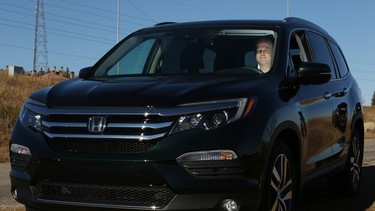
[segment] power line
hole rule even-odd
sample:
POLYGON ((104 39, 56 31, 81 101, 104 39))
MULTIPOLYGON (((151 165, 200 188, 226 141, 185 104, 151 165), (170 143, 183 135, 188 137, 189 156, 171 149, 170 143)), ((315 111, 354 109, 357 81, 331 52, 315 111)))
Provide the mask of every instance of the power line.
POLYGON ((33 50, 33 48, 29 48, 20 46, 13 45, 4 43, 0 43, 1 46, 4 46, 9 47, 22 49, 27 50, 33 50))
MULTIPOLYGON (((86 37, 89 37, 101 40, 111 41, 113 40, 109 39, 101 37, 90 35, 80 33, 76 32, 69 31, 57 29, 49 27, 48 26, 48 30, 50 30, 66 33, 78 35, 86 37)), ((29 26, 30 24, 28 23, 17 21, 12 20, 4 18, 1 18, 0 16, 0 20, 4 20, 10 22, 23 25, 29 26)), ((14 26, 17 27, 19 26, 14 26)))
MULTIPOLYGON (((76 13, 84 14, 96 17, 97 18, 103 18, 105 19, 114 21, 115 19, 115 18, 97 14, 98 13, 93 13, 76 9, 68 8, 69 7, 60 6, 49 3, 48 6, 50 6, 61 9, 67 10, 71 12, 78 12, 76 13)), ((140 18, 135 16, 125 15, 120 15, 128 18, 130 18, 128 17, 135 19, 150 22, 155 23, 155 21, 147 20, 149 19, 140 18)), ((128 23, 141 26, 148 26, 146 25, 138 22, 130 21, 127 18, 127 23, 128 23)), ((99 8, 97 8, 90 6, 85 6, 85 7, 94 8, 98 10, 101 10, 101 13, 104 11, 99 8)), ((78 5, 83 5, 81 4, 80 4, 68 2, 68 3, 78 5)), ((111 14, 115 14, 115 12, 110 12, 111 14)), ((68 1, 63 1, 66 2, 68 1)), ((84 8, 86 9, 88 8, 84 8)))
MULTIPOLYGON (((50 18, 45 18, 48 20, 55 21, 57 22, 66 24, 71 25, 82 27, 98 30, 112 33, 116 32, 113 30, 106 30, 101 28, 90 26, 85 25, 76 23, 74 23, 67 21, 63 21, 58 19, 50 18)), ((3 11, 12 13, 16 13, 17 15, 21 15, 30 16, 34 17, 34 15, 29 14, 21 12, 6 9, 2 9, 3 11)))
POLYGON ((68 21, 64 21, 52 18, 47 18, 47 20, 55 21, 61 23, 67 24, 73 26, 71 25, 76 26, 77 26, 86 28, 98 30, 108 32, 114 33, 116 31, 112 30, 107 30, 100 28, 91 26, 83 25, 85 24, 73 23, 68 21))
POLYGON ((352 63, 364 65, 368 65, 375 66, 375 62, 370 61, 366 60, 358 59, 348 59, 352 62, 349 63, 352 63))
MULTIPOLYGON (((91 15, 97 17, 102 17, 108 19, 114 19, 114 17, 102 16, 104 15, 98 15, 98 13, 93 13, 87 12, 87 10, 88 8, 99 11, 100 13, 101 14, 105 13, 113 15, 116 12, 109 10, 107 10, 102 8, 94 7, 95 6, 80 3, 66 0, 59 0, 59 2, 64 2, 73 5, 77 6, 82 7, 85 9, 83 10, 72 9, 71 7, 66 7, 58 6, 54 4, 49 3, 45 5, 48 5, 53 6, 57 8, 64 9, 69 11, 73 11, 77 12, 81 14, 86 14, 91 15)), ((143 18, 135 16, 123 14, 120 16, 128 17, 126 18, 131 18, 148 22, 155 23, 155 20, 151 19, 143 18)), ((34 1, 32 0, 27 0, 30 1, 34 1)), ((134 23, 137 24, 141 24, 139 23, 134 23)))
POLYGON ((149 18, 155 22, 153 23, 157 23, 157 21, 155 20, 150 16, 134 4, 132 1, 128 0, 129 3, 136 9, 144 15, 148 17, 149 18))
MULTIPOLYGON (((48 20, 71 25, 88 28, 98 30, 104 31, 112 33, 115 33, 115 30, 109 30, 114 28, 109 25, 103 24, 96 22, 89 21, 71 17, 66 17, 66 16, 49 13, 45 12, 49 17, 45 18, 48 20), (75 22, 68 21, 64 21, 67 20, 74 20, 75 22), (52 18, 50 17, 57 17, 60 19, 52 18), (65 19, 66 20, 61 20, 61 18, 65 19), (86 25, 88 24, 92 25, 90 26, 86 25), (80 24, 80 23, 84 23, 85 24, 80 24), (103 28, 108 28, 106 29, 103 28)), ((82 14, 86 14, 97 17, 104 18, 108 20, 114 20, 114 18, 106 16, 95 14, 97 13, 91 13, 84 11, 64 7, 55 5, 49 3, 48 6, 52 6, 61 9, 78 12, 78 13, 82 14)), ((20 12, 19 10, 15 11, 4 8, 2 10, 6 12, 16 13, 18 14, 35 17, 34 16, 34 15, 28 13, 20 12)), ((4 5, 16 8, 17 9, 22 9, 28 11, 34 11, 31 9, 27 8, 10 4, 8 3, 1 3, 4 5)), ((127 20, 127 24, 131 24, 140 26, 144 27, 149 26, 144 24, 127 20)), ((129 30, 124 30, 120 33, 125 34, 133 31, 129 30)))
POLYGON ((356 80, 361 81, 365 81, 374 82, 375 80, 374 79, 364 78, 359 77, 355 77, 356 80))
POLYGON ((206 8, 198 7, 197 6, 185 3, 185 1, 176 0, 178 1, 172 0, 164 0, 169 2, 171 2, 170 3, 184 7, 187 7, 200 10, 205 12, 205 13, 209 12, 213 14, 216 14, 221 16, 225 15, 226 16, 235 18, 239 18, 239 16, 236 16, 231 13, 226 13, 222 11, 219 11, 206 8))
MULTIPOLYGON (((105 12, 103 13, 113 14, 111 15, 115 14, 115 12, 101 8, 94 7, 90 5, 81 4, 79 3, 66 0, 59 0, 61 1, 70 4, 83 7, 86 9, 89 8, 99 11, 102 13, 105 12)), ((154 19, 148 16, 146 16, 150 19, 142 18, 135 16, 123 14, 121 16, 127 17, 129 18, 133 18, 139 20, 145 21, 153 23, 158 23, 154 19)), ((92 15, 96 16, 96 13, 92 15)))
MULTIPOLYGON (((112 41, 112 40, 94 36, 87 35, 79 33, 72 32, 56 29, 52 28, 48 28, 49 30, 61 32, 66 33, 68 34, 63 34, 59 33, 49 32, 49 34, 51 34, 64 37, 68 37, 82 40, 87 41, 109 45, 113 45, 113 42, 103 42, 102 40, 112 41), (75 34, 80 36, 84 36, 85 38, 74 36, 70 35, 73 34, 75 34), (88 39, 87 37, 91 37, 95 39, 100 39, 98 40, 88 39)), ((5 23, 1 23, 5 26, 13 27, 13 28, 26 30, 33 31, 34 29, 29 28, 20 26, 12 25, 5 23)), ((5 20, 7 19, 0 18, 0 19, 5 20)), ((21 24, 25 24, 27 25, 29 24, 23 23, 21 24)), ((16 21, 11 21, 14 22, 16 21)), ((19 23, 21 22, 16 22, 19 23)))
POLYGON ((33 31, 34 29, 33 28, 29 28, 20 26, 11 25, 6 23, 2 23, 3 26, 7 26, 19 29, 21 29, 33 31))
MULTIPOLYGON (((73 57, 76 57, 86 59, 95 60, 96 62, 97 58, 82 56, 83 55, 78 55, 70 54, 62 52, 54 51, 49 51, 49 53, 57 54, 62 55, 73 57)), ((29 48, 21 46, 13 45, 12 44, 0 43, 1 46, 9 47, 14 48, 22 49, 30 51, 33 51, 33 48, 29 48)))
POLYGON ((84 23, 86 23, 102 27, 107 28, 113 29, 114 28, 108 25, 97 23, 98 22, 87 21, 80 19, 71 17, 67 17, 65 16, 59 15, 48 13, 46 14, 50 16, 60 17, 60 18, 72 20, 77 21, 84 23))
POLYGON ((353 68, 351 68, 351 72, 355 74, 370 74, 374 76, 375 76, 375 72, 371 70, 360 70, 353 68))

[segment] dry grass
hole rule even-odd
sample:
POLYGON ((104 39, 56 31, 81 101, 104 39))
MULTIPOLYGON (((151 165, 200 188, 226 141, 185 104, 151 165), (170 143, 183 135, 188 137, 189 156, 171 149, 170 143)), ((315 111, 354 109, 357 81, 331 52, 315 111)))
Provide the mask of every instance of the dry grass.
POLYGON ((16 122, 20 108, 30 94, 35 91, 52 85, 57 83, 61 81, 61 79, 42 78, 36 77, 31 77, 23 75, 19 75, 12 77, 8 77, 8 71, 0 71, 0 120, 0 162, 9 161, 8 150, 8 145, 11 133, 15 122, 16 122))

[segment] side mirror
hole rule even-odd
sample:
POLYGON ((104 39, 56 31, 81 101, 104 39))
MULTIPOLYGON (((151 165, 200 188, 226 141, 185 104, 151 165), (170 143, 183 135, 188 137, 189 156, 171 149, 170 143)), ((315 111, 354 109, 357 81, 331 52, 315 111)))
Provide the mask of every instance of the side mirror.
POLYGON ((79 78, 84 78, 91 72, 92 68, 93 67, 84 67, 86 68, 82 68, 79 72, 79 78))
POLYGON ((331 79, 331 74, 330 67, 326 64, 320 63, 316 63, 304 62, 302 63, 301 63, 299 68, 298 71, 298 83, 305 85, 311 85, 309 84, 316 85, 323 84, 327 82, 331 79))

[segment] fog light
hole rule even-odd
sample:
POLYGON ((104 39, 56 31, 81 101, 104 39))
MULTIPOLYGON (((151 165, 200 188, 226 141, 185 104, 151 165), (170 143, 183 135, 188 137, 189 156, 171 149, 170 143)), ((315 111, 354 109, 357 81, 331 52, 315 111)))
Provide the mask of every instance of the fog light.
POLYGON ((237 204, 234 200, 230 199, 228 199, 224 201, 224 206, 225 210, 230 211, 238 211, 239 209, 238 205, 237 204))
POLYGON ((177 161, 212 161, 214 160, 218 161, 231 160, 237 159, 237 154, 230 150, 212 150, 210 151, 202 151, 186 153, 182 155, 177 158, 177 161))
POLYGON ((16 144, 11 144, 11 149, 10 147, 11 152, 18 154, 26 155, 30 155, 31 157, 31 152, 29 148, 28 147, 16 144))

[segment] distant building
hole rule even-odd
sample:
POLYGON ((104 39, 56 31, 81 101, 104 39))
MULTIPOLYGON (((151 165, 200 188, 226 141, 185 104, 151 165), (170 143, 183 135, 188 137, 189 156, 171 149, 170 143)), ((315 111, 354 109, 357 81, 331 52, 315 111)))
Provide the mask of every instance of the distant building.
POLYGON ((8 75, 12 77, 17 74, 25 74, 25 69, 24 71, 23 67, 15 66, 8 66, 8 75))

